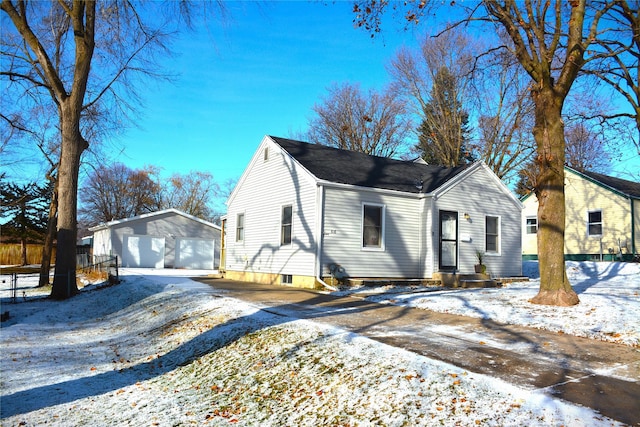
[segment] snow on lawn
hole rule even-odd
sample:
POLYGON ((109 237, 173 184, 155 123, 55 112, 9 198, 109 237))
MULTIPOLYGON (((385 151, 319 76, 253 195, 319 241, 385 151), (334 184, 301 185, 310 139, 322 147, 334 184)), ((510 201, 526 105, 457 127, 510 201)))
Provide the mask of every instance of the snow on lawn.
POLYGON ((364 294, 368 300, 425 309, 434 311, 488 319, 499 323, 514 324, 633 346, 640 346, 640 263, 602 262, 570 262, 566 263, 568 277, 581 302, 574 307, 557 307, 534 305, 527 301, 536 295, 540 286, 537 262, 523 262, 523 272, 531 281, 505 284, 503 288, 469 289, 449 289, 421 287, 395 288, 386 286, 374 287, 361 287, 340 293, 364 294))
MULTIPOLYGON (((61 303, 43 299, 14 304, 7 303, 6 283, 2 285, 2 312, 10 311, 11 317, 0 329, 0 412, 2 426, 73 425, 120 426, 228 425, 265 426, 296 425, 305 426, 328 425, 392 426, 411 425, 558 425, 587 426, 620 425, 586 408, 571 405, 546 395, 543 391, 518 388, 500 380, 470 372, 322 324, 274 315, 232 298, 216 296, 209 287, 171 273, 148 270, 148 275, 123 275, 123 283, 108 287, 86 286, 80 295, 61 303)), ((629 310, 637 313, 637 282, 635 295, 628 296, 629 310)), ((586 291, 596 287, 596 281, 580 293, 584 304, 586 291)), ((592 315, 601 316, 597 308, 592 315)))

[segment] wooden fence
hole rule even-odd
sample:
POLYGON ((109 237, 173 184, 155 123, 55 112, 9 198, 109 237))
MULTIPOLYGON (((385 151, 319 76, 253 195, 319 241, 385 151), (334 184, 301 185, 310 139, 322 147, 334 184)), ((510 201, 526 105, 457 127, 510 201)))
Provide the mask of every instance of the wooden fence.
MULTIPOLYGON (((20 244, 10 244, 2 243, 0 246, 0 265, 20 265, 22 262, 22 252, 20 244)), ((27 264, 41 264, 42 258, 42 251, 43 245, 39 244, 27 244, 27 264)), ((52 265, 55 258, 56 251, 54 246, 52 257, 52 265)))

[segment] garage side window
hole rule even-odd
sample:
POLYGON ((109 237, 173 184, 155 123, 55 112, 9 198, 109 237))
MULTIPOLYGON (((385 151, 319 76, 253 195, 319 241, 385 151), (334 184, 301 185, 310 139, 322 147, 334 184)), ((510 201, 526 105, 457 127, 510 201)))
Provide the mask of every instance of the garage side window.
POLYGON ((236 241, 243 241, 244 239, 244 213, 239 213, 241 214, 237 214, 236 227, 236 241))
POLYGON ((373 205, 363 204, 362 221, 363 226, 362 233, 363 238, 362 241, 363 248, 370 249, 384 249, 384 206, 380 205, 373 205))
POLYGON ((485 252, 490 253, 499 253, 500 249, 500 224, 499 217, 493 216, 486 216, 485 221, 485 252))
POLYGON ((587 228, 588 232, 588 236, 602 236, 603 223, 602 220, 602 210, 597 210, 593 211, 588 211, 588 226, 587 228))
POLYGON ((287 245, 291 244, 292 240, 292 205, 282 206, 281 223, 281 245, 287 245))

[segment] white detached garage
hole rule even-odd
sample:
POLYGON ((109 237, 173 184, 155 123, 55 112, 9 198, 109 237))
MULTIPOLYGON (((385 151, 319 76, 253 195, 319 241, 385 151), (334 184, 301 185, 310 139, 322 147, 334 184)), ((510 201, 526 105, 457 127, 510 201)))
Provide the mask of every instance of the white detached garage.
POLYGON ((90 228, 93 233, 93 254, 97 257, 105 255, 118 256, 124 267, 206 269, 215 269, 219 267, 220 253, 221 228, 214 224, 175 209, 167 209, 130 218, 112 221, 90 228))

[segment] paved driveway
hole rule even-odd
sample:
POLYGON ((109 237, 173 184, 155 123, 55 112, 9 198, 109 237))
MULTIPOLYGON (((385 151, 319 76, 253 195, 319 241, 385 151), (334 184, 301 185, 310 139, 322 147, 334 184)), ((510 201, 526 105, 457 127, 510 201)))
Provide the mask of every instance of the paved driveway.
POLYGON ((260 306, 266 311, 288 317, 313 320, 336 326, 421 355, 447 362, 471 371, 488 375, 528 388, 547 389, 549 393, 568 401, 592 408, 609 417, 631 425, 640 425, 640 349, 518 326, 497 323, 487 320, 437 313, 426 310, 381 304, 350 296, 333 296, 311 290, 198 277, 193 279, 209 284, 215 293, 240 299, 260 306))

